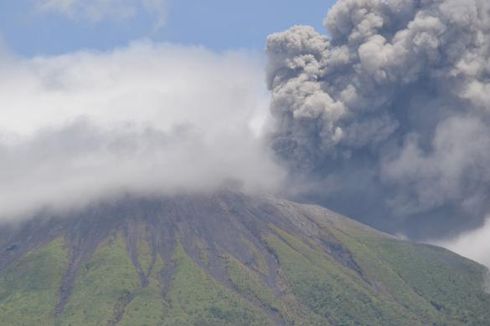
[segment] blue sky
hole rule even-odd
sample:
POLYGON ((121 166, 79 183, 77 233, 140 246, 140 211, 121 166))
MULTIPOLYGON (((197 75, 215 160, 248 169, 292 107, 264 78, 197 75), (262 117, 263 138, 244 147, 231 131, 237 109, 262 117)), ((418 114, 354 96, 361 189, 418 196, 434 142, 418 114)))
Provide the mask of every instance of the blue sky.
MULTIPOLYGON (((160 42, 169 42, 183 44, 198 44, 217 51, 241 48, 260 50, 264 47, 265 38, 269 33, 283 30, 294 24, 309 24, 321 29, 322 18, 335 0, 309 0, 307 6, 303 0, 251 0, 247 1, 211 0, 145 0, 154 3, 163 3, 164 13, 159 18, 152 9, 145 10, 142 5, 134 5, 134 12, 124 17, 112 17, 108 15, 93 19, 81 13, 80 6, 68 13, 61 10, 53 10, 54 6, 61 6, 83 0, 24 0, 9 1, 3 0, 0 4, 0 35, 11 51, 24 56, 45 55, 67 53, 82 49, 107 50, 128 44, 132 40, 145 38, 160 42), (47 9, 46 3, 52 6, 47 9)), ((143 0, 103 0, 110 3, 136 3, 143 0)), ((87 3, 104 2, 101 0, 84 0, 87 3)))

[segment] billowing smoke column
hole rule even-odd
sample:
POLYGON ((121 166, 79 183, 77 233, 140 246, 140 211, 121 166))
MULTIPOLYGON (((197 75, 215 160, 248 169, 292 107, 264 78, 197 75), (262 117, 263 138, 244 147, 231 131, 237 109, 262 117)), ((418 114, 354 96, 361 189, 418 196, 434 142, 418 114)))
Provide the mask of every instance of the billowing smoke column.
POLYGON ((323 21, 329 36, 323 35, 308 26, 296 26, 285 32, 274 34, 268 38, 268 84, 273 96, 271 109, 274 119, 274 129, 271 135, 272 146, 278 156, 285 161, 295 178, 304 182, 303 196, 311 200, 319 201, 343 212, 387 230, 403 232, 414 237, 442 235, 480 225, 489 211, 490 201, 490 0, 339 0, 323 21))

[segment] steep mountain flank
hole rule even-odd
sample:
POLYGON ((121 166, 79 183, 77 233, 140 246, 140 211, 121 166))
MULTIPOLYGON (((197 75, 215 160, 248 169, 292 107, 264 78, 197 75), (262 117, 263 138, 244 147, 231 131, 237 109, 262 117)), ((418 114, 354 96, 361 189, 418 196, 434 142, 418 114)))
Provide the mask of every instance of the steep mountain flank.
POLYGON ((320 207, 303 205, 266 196, 256 197, 224 191, 210 195, 184 195, 161 198, 126 198, 92 206, 66 216, 44 215, 18 225, 3 225, 0 229, 0 325, 320 325, 490 325, 490 296, 483 291, 486 268, 440 248, 401 241, 320 207))

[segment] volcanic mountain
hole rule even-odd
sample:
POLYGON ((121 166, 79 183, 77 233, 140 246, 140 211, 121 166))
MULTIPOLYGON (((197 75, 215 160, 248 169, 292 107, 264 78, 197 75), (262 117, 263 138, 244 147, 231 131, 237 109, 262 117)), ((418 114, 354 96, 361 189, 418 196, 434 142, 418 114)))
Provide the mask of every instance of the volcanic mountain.
POLYGON ((482 266, 443 249, 404 241, 380 232, 323 208, 286 201, 270 196, 253 196, 231 191, 221 191, 210 194, 191 194, 160 197, 127 197, 96 204, 65 214, 44 214, 20 223, 4 223, 0 228, 0 325, 199 325, 490 325, 490 295, 486 293, 484 287, 487 270, 482 266))

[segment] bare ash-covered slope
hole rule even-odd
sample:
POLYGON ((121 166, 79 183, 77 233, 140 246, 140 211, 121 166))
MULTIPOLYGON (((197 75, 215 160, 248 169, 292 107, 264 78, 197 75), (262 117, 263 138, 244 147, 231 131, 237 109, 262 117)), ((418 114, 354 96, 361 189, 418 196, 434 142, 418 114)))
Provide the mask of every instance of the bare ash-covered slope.
POLYGON ((486 268, 439 248, 400 241, 323 208, 298 204, 265 196, 258 198, 232 192, 223 191, 212 195, 184 195, 161 198, 127 198, 93 206, 67 216, 55 216, 35 219, 16 226, 3 225, 0 229, 0 325, 322 325, 490 325, 490 296, 483 291, 486 268))

